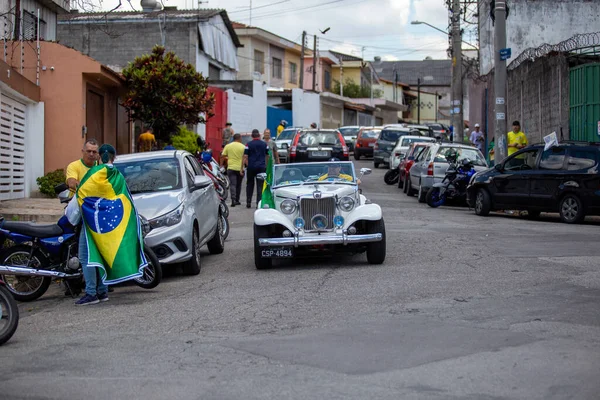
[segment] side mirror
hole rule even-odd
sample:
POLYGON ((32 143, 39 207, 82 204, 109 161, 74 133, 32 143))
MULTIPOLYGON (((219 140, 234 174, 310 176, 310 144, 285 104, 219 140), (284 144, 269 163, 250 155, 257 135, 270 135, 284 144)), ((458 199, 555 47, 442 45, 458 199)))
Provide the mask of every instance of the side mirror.
POLYGON ((372 170, 369 168, 361 168, 360 171, 361 175, 367 175, 371 174, 372 170))
POLYGON ((201 176, 199 175, 194 177, 193 188, 194 189, 200 189, 205 188, 211 185, 213 182, 210 178, 206 176, 201 176))
POLYGON ((504 171, 503 165, 501 164, 497 164, 494 166, 495 170, 496 170, 500 172, 504 171))

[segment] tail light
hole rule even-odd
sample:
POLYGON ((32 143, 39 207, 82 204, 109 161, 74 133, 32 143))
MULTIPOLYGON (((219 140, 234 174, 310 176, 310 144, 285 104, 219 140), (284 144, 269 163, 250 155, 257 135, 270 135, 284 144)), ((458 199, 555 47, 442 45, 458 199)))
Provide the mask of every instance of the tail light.
POLYGON ((434 166, 433 162, 430 162, 428 166, 427 173, 428 176, 433 176, 434 174, 434 166))
POLYGON ((290 148, 290 157, 295 157, 296 155, 296 151, 297 147, 295 145, 290 148))
POLYGON ((349 154, 349 149, 348 147, 344 145, 343 147, 342 145, 343 153, 344 156, 348 156, 349 154))
POLYGON ((361 147, 359 142, 356 142, 355 147, 357 148, 361 147))
POLYGON ((376 142, 374 146, 374 149, 377 150, 379 149, 379 144, 376 142))
POLYGON ((394 153, 395 157, 400 157, 403 155, 401 153, 397 152, 394 153))
POLYGON ((295 136, 290 148, 290 158, 295 158, 297 153, 297 146, 299 139, 300 134, 298 132, 295 136))
POLYGON ((342 134, 340 133, 338 133, 338 137, 340 142, 342 146, 343 154, 343 156, 348 156, 349 154, 349 149, 345 142, 345 140, 342 134))

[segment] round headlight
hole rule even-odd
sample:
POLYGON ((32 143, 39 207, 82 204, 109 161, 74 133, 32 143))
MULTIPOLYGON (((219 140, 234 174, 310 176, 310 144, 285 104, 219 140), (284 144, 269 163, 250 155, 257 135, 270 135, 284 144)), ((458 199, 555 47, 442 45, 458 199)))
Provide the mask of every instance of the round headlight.
POLYGON ((327 229, 328 224, 328 220, 325 216, 321 214, 316 214, 311 220, 311 224, 314 230, 321 231, 327 229))
POLYGON ((298 229, 302 229, 304 227, 305 223, 303 219, 299 217, 294 220, 294 226, 298 229))
POLYGON ((334 217, 333 221, 335 226, 338 227, 342 227, 344 224, 344 219, 342 216, 338 215, 334 217))
POLYGON ((349 212, 353 209, 355 205, 355 200, 351 197, 347 196, 340 199, 338 204, 341 210, 346 211, 344 212, 349 212))
POLYGON ((297 208, 297 204, 296 201, 290 199, 286 199, 281 203, 280 208, 281 212, 285 214, 291 214, 295 212, 297 208))

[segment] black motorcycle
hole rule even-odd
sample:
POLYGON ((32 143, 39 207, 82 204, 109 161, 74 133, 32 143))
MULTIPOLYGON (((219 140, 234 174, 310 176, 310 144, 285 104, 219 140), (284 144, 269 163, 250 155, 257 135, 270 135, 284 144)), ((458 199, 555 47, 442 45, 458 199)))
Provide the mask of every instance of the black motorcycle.
POLYGON ((453 200, 466 201, 467 187, 472 176, 476 173, 472 161, 468 159, 465 159, 460 162, 453 160, 450 165, 442 182, 434 184, 429 190, 426 196, 426 201, 429 206, 435 208, 443 205, 448 201, 453 200))

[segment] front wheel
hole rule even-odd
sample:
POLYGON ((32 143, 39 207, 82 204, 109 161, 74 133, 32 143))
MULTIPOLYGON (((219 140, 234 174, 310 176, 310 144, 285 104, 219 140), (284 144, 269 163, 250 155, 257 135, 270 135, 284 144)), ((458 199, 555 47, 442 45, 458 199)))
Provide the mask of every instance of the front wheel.
POLYGON ((427 193, 426 197, 426 201, 429 206, 433 208, 436 208, 444 204, 446 199, 446 195, 445 194, 441 194, 441 191, 439 187, 432 187, 427 193))
POLYGON ((579 198, 575 195, 571 194, 566 194, 562 199, 559 206, 559 211, 561 220, 566 223, 572 224, 581 222, 585 218, 584 213, 583 206, 579 198))
POLYGON ((197 226, 194 226, 192 234, 192 246, 191 251, 192 255, 191 259, 186 262, 183 266, 183 270, 184 274, 189 275, 199 275, 201 268, 201 259, 200 244, 198 228, 197 226))
POLYGON ((384 180, 386 184, 391 185, 396 184, 399 180, 399 173, 398 169, 389 169, 384 176, 384 180))
POLYGON ((254 224, 254 253, 255 265, 256 269, 266 269, 272 267, 272 259, 266 258, 261 257, 261 247, 259 244, 259 238, 269 238, 269 232, 267 227, 254 224))
POLYGON ((17 329, 19 318, 19 312, 16 301, 10 291, 0 283, 0 346, 11 338, 17 329))
POLYGON ((224 249, 224 245, 225 239, 224 235, 223 218, 221 218, 221 215, 218 215, 217 221, 217 225, 215 230, 215 234, 207 244, 210 254, 219 254, 223 253, 224 249))
POLYGON ((377 242, 372 242, 367 244, 367 260, 370 264, 374 264, 376 265, 381 264, 385 261, 386 253, 386 237, 384 220, 382 219, 376 221, 369 221, 367 225, 367 231, 369 234, 382 233, 382 240, 377 242))
POLYGON ((490 196, 486 189, 481 188, 476 192, 475 203, 475 214, 482 216, 488 216, 491 209, 491 201, 490 196))
POLYGON ((162 268, 160 262, 155 254, 148 246, 144 245, 144 250, 143 248, 144 255, 148 264, 143 270, 143 274, 142 277, 134 279, 136 285, 145 289, 152 289, 159 285, 162 279, 162 268))
MULTIPOLYGON (((49 288, 51 281, 51 277, 27 276, 0 275, 0 280, 3 280, 15 300, 26 302, 35 300, 42 296, 49 288)), ((22 267, 34 269, 42 269, 48 266, 49 262, 45 256, 38 250, 32 251, 31 245, 17 245, 5 250, 0 257, 0 265, 5 265, 22 267)))
POLYGON ((419 184, 418 195, 417 193, 418 202, 421 203, 425 203, 426 199, 427 192, 423 190, 423 188, 421 184, 419 184))
POLYGON ((374 162, 374 167, 375 169, 379 168, 380 163, 378 162, 374 162))

